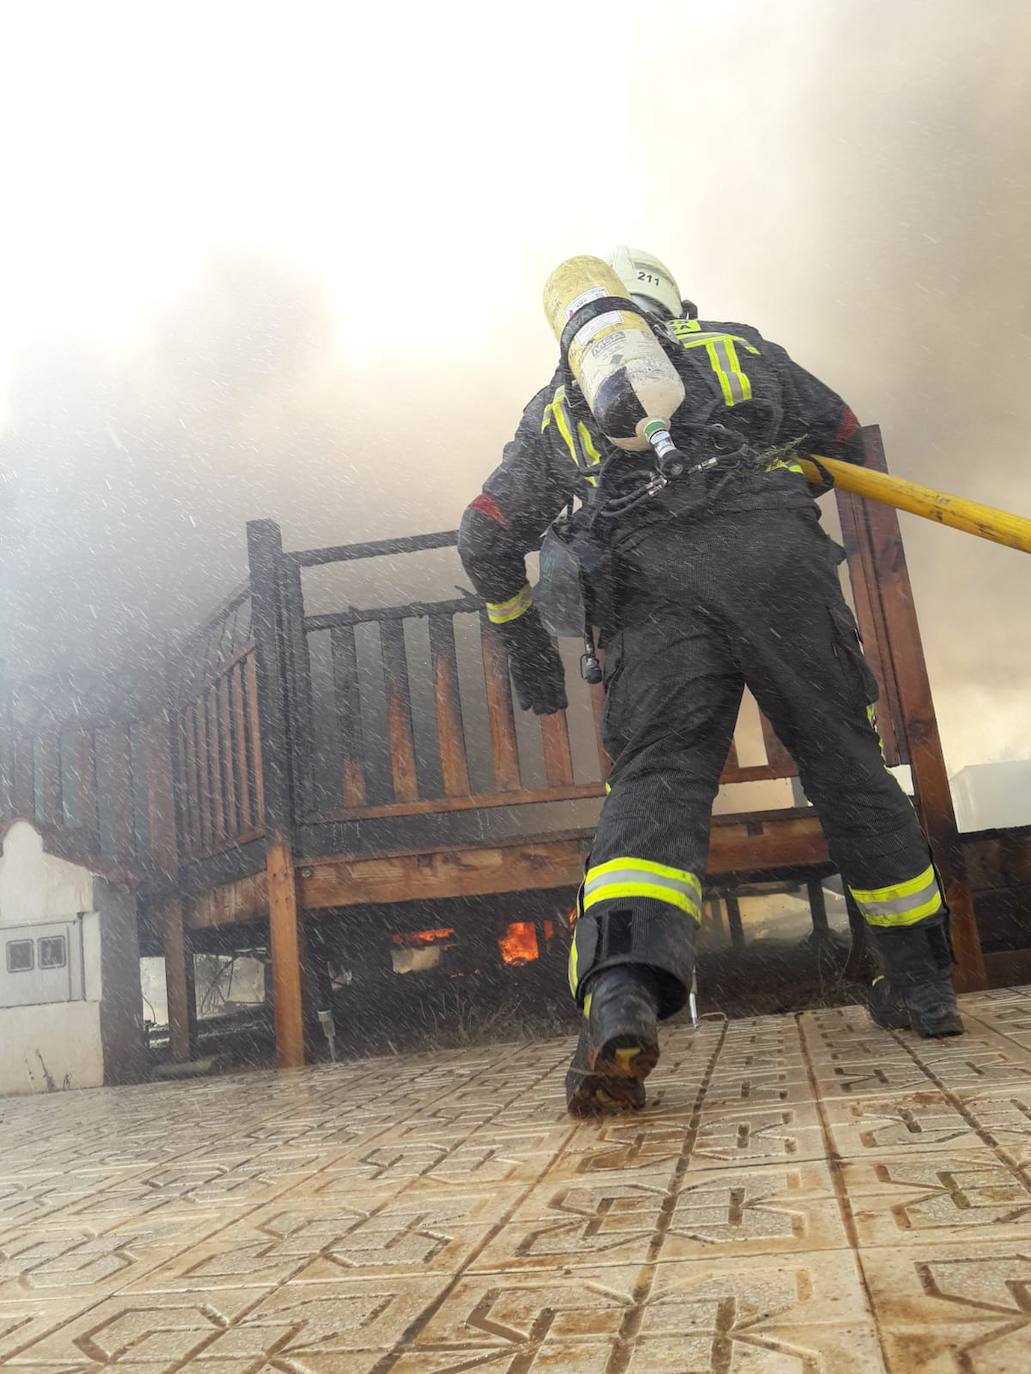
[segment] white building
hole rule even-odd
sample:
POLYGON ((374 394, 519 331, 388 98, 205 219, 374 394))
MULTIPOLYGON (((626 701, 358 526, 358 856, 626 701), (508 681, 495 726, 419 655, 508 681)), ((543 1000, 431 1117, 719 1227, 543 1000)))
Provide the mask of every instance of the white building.
POLYGON ((135 899, 129 891, 92 874, 88 869, 46 852, 39 832, 27 821, 15 820, 0 837, 0 1094, 42 1092, 136 1081, 143 1073, 144 1049, 135 899))
POLYGON ((965 832, 1012 826, 1031 825, 1031 758, 1010 761, 970 765, 958 771, 950 780, 959 830, 965 832))

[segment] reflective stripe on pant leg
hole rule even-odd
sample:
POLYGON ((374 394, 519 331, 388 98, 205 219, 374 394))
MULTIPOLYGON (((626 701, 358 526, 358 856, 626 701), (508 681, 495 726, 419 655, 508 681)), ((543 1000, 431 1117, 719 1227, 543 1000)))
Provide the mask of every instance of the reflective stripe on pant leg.
POLYGON ((899 927, 910 926, 943 910, 944 904, 934 866, 929 866, 913 878, 877 889, 862 890, 848 887, 869 925, 881 927, 899 927))
POLYGON ((599 903, 630 898, 646 898, 675 906, 700 924, 701 884, 699 878, 692 872, 633 857, 620 857, 588 869, 584 886, 583 907, 584 913, 599 903))

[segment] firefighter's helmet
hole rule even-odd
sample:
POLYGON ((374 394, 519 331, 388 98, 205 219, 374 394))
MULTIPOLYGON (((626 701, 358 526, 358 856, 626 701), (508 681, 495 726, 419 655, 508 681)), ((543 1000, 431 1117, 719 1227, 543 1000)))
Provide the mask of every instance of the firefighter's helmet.
POLYGON ((628 295, 641 298, 650 303, 658 306, 671 317, 680 316, 682 308, 679 289, 671 271, 656 257, 647 251, 620 244, 609 256, 609 263, 621 281, 628 295))

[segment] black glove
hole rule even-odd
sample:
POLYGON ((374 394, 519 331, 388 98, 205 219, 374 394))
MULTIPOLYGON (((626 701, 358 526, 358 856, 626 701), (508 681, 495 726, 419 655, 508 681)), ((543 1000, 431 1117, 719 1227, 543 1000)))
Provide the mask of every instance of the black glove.
POLYGON ((555 644, 544 627, 536 609, 532 606, 517 619, 495 627, 509 655, 511 671, 520 707, 538 714, 551 714, 567 708, 564 667, 555 644))

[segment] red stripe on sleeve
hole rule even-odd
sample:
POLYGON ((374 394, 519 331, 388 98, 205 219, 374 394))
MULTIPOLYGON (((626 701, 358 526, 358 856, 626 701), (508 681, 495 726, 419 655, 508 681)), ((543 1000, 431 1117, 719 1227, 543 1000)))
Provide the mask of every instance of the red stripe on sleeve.
POLYGON ((845 404, 835 437, 839 441, 844 441, 851 437, 859 427, 857 418, 849 406, 845 404))
POLYGON ((503 528, 510 528, 508 520, 493 498, 482 492, 469 505, 469 509, 478 511, 483 514, 503 528))

